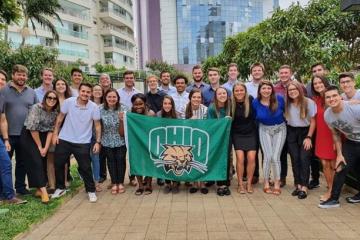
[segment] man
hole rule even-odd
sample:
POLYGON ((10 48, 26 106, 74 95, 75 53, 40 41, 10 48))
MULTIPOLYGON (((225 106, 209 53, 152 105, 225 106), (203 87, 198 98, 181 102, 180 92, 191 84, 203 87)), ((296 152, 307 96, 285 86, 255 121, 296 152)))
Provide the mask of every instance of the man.
POLYGON ((35 92, 39 101, 42 101, 46 92, 53 89, 53 85, 52 85, 54 78, 53 70, 50 68, 44 68, 41 70, 40 77, 42 81, 42 82, 41 86, 35 89, 35 92))
POLYGON ((109 75, 105 73, 102 73, 99 78, 99 83, 103 90, 103 93, 106 93, 111 87, 112 83, 109 75))
POLYGON ((232 93, 233 87, 238 81, 238 78, 237 80, 239 73, 238 68, 236 63, 230 63, 228 67, 228 81, 224 84, 221 86, 227 89, 230 93, 232 93))
MULTIPOLYGON (((325 102, 328 107, 324 114, 325 121, 331 129, 337 153, 335 168, 336 167, 331 196, 328 200, 319 204, 319 208, 332 208, 340 206, 339 199, 342 187, 345 181, 346 176, 350 170, 355 173, 358 181, 360 181, 360 150, 359 152, 360 144, 360 104, 352 104, 342 100, 337 87, 335 86, 329 86, 325 92, 325 102), (342 144, 342 135, 345 136, 345 140, 342 144)), ((350 203, 360 203, 360 192, 351 197, 347 197, 346 201, 350 203)))
MULTIPOLYGON (((27 203, 27 201, 20 199, 15 196, 15 192, 13 188, 12 173, 12 165, 11 160, 8 153, 11 149, 9 141, 8 132, 8 125, 4 111, 4 99, 2 94, 0 91, 0 128, 1 132, 0 145, 0 199, 10 204, 20 204, 27 203)), ((5 80, 6 82, 6 77, 5 80)))
POLYGON ((149 91, 146 95, 147 104, 149 105, 150 109, 154 111, 156 113, 161 110, 162 106, 162 102, 164 97, 166 94, 165 92, 158 90, 158 79, 156 76, 152 75, 148 77, 147 78, 147 82, 149 91))
POLYGON ((358 90, 355 88, 356 82, 355 84, 355 79, 353 74, 349 72, 344 72, 346 73, 342 73, 339 75, 339 79, 340 87, 343 93, 341 95, 342 99, 346 101, 350 101, 354 103, 360 103, 360 90, 358 90))
MULTIPOLYGON (((278 74, 279 80, 274 86, 275 93, 284 97, 285 97, 288 85, 292 80, 291 78, 293 74, 291 67, 288 65, 282 65, 279 69, 278 74)), ((287 159, 287 154, 288 150, 287 149, 287 145, 285 144, 282 150, 280 158, 281 167, 280 180, 280 187, 284 187, 286 184, 286 180, 288 168, 287 159)))
POLYGON ((17 193, 23 195, 30 194, 29 190, 27 190, 25 182, 26 172, 24 164, 24 159, 23 152, 20 146, 20 137, 24 122, 32 105, 38 102, 36 94, 34 90, 26 85, 26 82, 28 78, 28 70, 25 66, 16 64, 12 70, 12 81, 7 84, 2 91, 3 91, 5 113, 8 124, 8 128, 9 140, 11 147, 9 154, 10 160, 15 152, 16 163, 15 170, 15 188, 17 193))
MULTIPOLYGON (((208 69, 208 73, 207 74, 210 85, 206 86, 203 90, 203 99, 204 105, 208 107, 214 100, 215 93, 216 89, 220 87, 220 70, 217 68, 212 67, 208 69)), ((232 95, 231 94, 231 91, 227 90, 228 96, 232 95)))
POLYGON ((160 74, 160 80, 161 84, 159 88, 159 90, 163 91, 164 92, 168 95, 170 95, 176 92, 176 88, 172 86, 171 85, 171 76, 170 72, 166 71, 162 71, 160 74))
POLYGON ((185 107, 184 107, 189 101, 189 93, 184 90, 186 90, 186 86, 188 82, 188 79, 184 76, 180 76, 180 75, 176 77, 175 76, 174 82, 175 88, 176 86, 176 91, 175 93, 171 95, 174 101, 175 105, 175 109, 178 116, 178 118, 180 118, 184 119, 185 117, 185 107))
POLYGON ((97 198, 95 192, 95 184, 93 178, 91 167, 90 152, 90 144, 92 135, 93 123, 95 124, 96 142, 91 150, 95 153, 98 153, 100 149, 101 135, 100 112, 98 106, 90 100, 92 89, 92 85, 85 83, 81 83, 79 87, 79 96, 66 99, 62 105, 61 110, 57 118, 52 141, 55 146, 56 144, 55 157, 56 192, 52 196, 52 198, 57 198, 65 194, 65 188, 64 169, 68 158, 73 154, 79 165, 78 170, 83 179, 85 184, 85 188, 88 193, 89 201, 92 202, 96 202, 97 198), (62 131, 59 132, 60 126, 62 131), (61 126, 64 120, 64 123, 62 127, 61 126))
POLYGON ((82 82, 83 78, 83 73, 81 69, 77 68, 73 68, 71 71, 71 80, 72 82, 70 87, 71 91, 73 97, 77 97, 79 94, 79 87, 82 82))
POLYGON ((141 92, 135 88, 135 73, 132 71, 128 70, 123 73, 124 85, 124 87, 117 90, 119 94, 120 98, 120 103, 124 105, 129 109, 133 108, 132 107, 131 98, 134 94, 139 93, 141 92))
POLYGON ((257 94, 259 85, 260 83, 263 79, 265 72, 265 68, 263 64, 261 63, 253 63, 250 68, 250 72, 252 79, 252 81, 248 82, 245 84, 247 88, 248 94, 252 96, 253 98, 257 98, 257 94))
POLYGON ((186 90, 188 93, 194 88, 196 88, 202 90, 209 86, 209 85, 203 82, 203 74, 204 76, 202 69, 200 65, 195 65, 192 69, 192 71, 193 83, 189 85, 186 89, 186 90))
MULTIPOLYGON (((312 189, 318 188, 320 185, 319 179, 320 177, 320 161, 314 154, 314 156, 311 160, 310 168, 311 172, 311 180, 310 180, 308 188, 311 190, 312 189)), ((316 76, 325 77, 328 73, 328 72, 324 64, 320 63, 317 63, 311 66, 312 77, 316 76)), ((306 86, 307 97, 312 98, 313 94, 311 86, 311 81, 309 81, 306 86)), ((316 137, 316 136, 317 135, 313 136, 316 137)))

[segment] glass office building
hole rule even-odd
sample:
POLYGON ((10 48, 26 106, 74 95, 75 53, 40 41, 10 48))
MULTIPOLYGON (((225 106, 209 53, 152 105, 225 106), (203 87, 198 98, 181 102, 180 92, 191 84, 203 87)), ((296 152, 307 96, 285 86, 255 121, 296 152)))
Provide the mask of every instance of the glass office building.
MULTIPOLYGON (((176 0, 177 29, 178 37, 177 35, 178 64, 196 64, 201 62, 210 56, 216 55, 222 51, 224 41, 226 37, 244 31, 250 27, 260 22, 264 19, 264 0, 176 0)), ((279 4, 272 2, 275 6, 279 4)))

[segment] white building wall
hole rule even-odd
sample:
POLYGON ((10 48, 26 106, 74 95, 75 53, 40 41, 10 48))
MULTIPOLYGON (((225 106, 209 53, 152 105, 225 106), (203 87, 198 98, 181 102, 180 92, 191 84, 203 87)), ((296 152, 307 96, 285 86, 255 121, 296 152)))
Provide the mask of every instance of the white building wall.
POLYGON ((178 64, 178 60, 177 45, 178 47, 177 38, 177 29, 176 6, 176 0, 160 0, 160 5, 161 27, 161 44, 162 56, 163 60, 171 64, 178 64))

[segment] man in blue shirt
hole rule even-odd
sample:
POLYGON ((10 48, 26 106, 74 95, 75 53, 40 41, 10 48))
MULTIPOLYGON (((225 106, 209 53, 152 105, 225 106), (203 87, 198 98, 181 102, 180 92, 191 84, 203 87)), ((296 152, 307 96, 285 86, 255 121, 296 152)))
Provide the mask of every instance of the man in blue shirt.
POLYGON ((187 92, 190 92, 193 88, 197 88, 201 90, 202 90, 210 85, 203 82, 203 73, 202 69, 200 65, 195 65, 192 70, 193 82, 193 83, 189 85, 186 89, 187 92))
MULTIPOLYGON (((202 92, 203 94, 203 99, 204 105, 208 107, 212 102, 213 102, 216 89, 220 87, 220 70, 217 68, 212 67, 208 69, 208 78, 210 85, 204 88, 202 92)), ((231 91, 227 90, 228 96, 231 96, 231 91)))

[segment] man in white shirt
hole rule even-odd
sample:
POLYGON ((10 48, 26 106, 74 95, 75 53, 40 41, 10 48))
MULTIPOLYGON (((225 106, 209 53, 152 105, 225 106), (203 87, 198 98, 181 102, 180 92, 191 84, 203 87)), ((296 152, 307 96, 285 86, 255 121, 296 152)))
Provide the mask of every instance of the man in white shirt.
POLYGON ((132 71, 128 70, 123 73, 124 84, 125 86, 117 90, 119 94, 120 98, 120 103, 124 105, 129 109, 133 108, 132 107, 131 98, 134 94, 139 93, 141 92, 135 88, 135 73, 132 71))
POLYGON ((52 83, 54 79, 54 77, 53 70, 50 68, 43 68, 41 71, 40 76, 42 81, 42 85, 39 87, 35 89, 35 92, 39 101, 41 102, 43 99, 46 92, 53 89, 53 87, 52 83))
POLYGON ((174 101, 175 105, 175 109, 178 116, 178 118, 185 118, 185 110, 184 106, 189 102, 189 93, 185 91, 188 80, 185 76, 176 76, 174 80, 174 84, 176 88, 176 92, 171 95, 174 101))
POLYGON ((236 63, 230 63, 228 66, 228 81, 224 84, 221 86, 227 89, 230 93, 232 93, 233 87, 238 81, 238 79, 237 79, 239 74, 238 67, 236 63))
POLYGON ((160 73, 160 84, 161 82, 159 89, 168 95, 170 95, 176 92, 176 88, 172 86, 171 85, 171 76, 170 72, 169 72, 165 70, 160 73))
POLYGON ((82 82, 83 78, 83 73, 81 69, 77 68, 73 68, 71 71, 71 80, 72 82, 70 87, 71 93, 73 97, 77 97, 79 94, 79 87, 82 82))
POLYGON ((265 72, 265 68, 263 64, 261 63, 253 63, 250 68, 250 72, 252 79, 252 81, 245 84, 246 85, 248 94, 252 96, 254 99, 257 98, 259 84, 263 79, 265 72))
POLYGON ((56 144, 55 157, 56 192, 52 196, 52 198, 57 198, 65 194, 65 175, 64 171, 66 162, 72 153, 74 155, 79 165, 78 170, 84 181, 85 187, 89 197, 89 202, 96 202, 97 198, 95 192, 95 185, 92 172, 90 156, 90 150, 97 154, 100 149, 101 135, 100 112, 98 106, 90 100, 92 89, 92 85, 83 82, 79 87, 79 96, 66 99, 62 105, 61 110, 57 118, 52 141, 55 146, 56 144), (96 140, 93 149, 90 149, 90 145, 92 134, 93 124, 95 124, 96 140), (61 125, 64 120, 62 128, 61 125), (61 128, 59 133, 60 126, 61 128))

